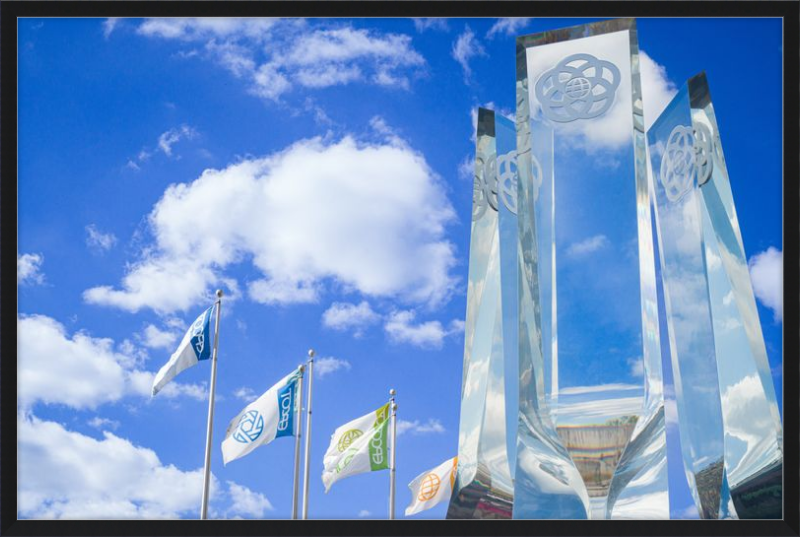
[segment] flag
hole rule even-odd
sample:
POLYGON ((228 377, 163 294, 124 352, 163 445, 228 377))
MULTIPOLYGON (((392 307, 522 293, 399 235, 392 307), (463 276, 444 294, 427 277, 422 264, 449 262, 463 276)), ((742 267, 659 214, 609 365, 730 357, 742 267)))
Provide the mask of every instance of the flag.
POLYGON ((389 402, 375 411, 349 422, 335 430, 331 437, 331 443, 324 457, 324 467, 322 478, 327 493, 334 482, 345 477, 362 473, 381 470, 389 468, 389 437, 388 433, 389 419, 389 402))
POLYGON ((412 501, 405 511, 405 515, 408 516, 431 508, 439 503, 450 499, 456 476, 457 456, 446 461, 435 468, 417 476, 408 486, 411 491, 412 501))
POLYGON ((298 403, 297 394, 300 377, 299 367, 274 385, 255 401, 248 405, 230 422, 221 445, 224 464, 246 455, 257 447, 271 442, 276 438, 295 435, 296 418, 298 403))
POLYGON ((211 356, 211 348, 213 344, 210 333, 210 322, 214 306, 212 306, 197 318, 188 330, 178 348, 172 355, 168 361, 155 376, 152 389, 152 396, 156 395, 171 380, 182 371, 197 364, 200 360, 208 360, 211 356))

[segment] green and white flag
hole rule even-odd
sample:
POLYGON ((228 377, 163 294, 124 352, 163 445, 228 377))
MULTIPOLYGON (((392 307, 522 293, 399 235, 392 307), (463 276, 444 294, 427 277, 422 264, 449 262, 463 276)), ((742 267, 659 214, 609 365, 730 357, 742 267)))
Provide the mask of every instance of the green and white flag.
POLYGON ((345 477, 367 472, 389 469, 389 403, 375 411, 345 424, 336 429, 331 438, 331 443, 324 457, 324 468, 322 477, 326 494, 334 482, 345 477))

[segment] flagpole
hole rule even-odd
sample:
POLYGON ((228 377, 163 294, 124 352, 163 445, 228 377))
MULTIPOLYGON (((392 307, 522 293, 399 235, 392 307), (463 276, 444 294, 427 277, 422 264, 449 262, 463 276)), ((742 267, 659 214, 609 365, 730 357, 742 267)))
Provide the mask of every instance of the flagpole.
POLYGON ((296 426, 295 458, 293 491, 292 502, 292 520, 297 519, 298 507, 299 470, 300 462, 300 448, 302 433, 302 405, 304 365, 300 365, 299 369, 300 373, 295 414, 296 426))
POLYGON ((396 461, 395 456, 396 451, 395 447, 396 437, 396 415, 397 405, 395 401, 396 390, 390 389, 391 426, 391 435, 390 480, 389 514, 389 520, 395 519, 395 485, 396 469, 395 465, 396 461))
POLYGON ((314 349, 309 349, 308 354, 309 358, 308 363, 308 387, 307 410, 306 435, 304 461, 303 492, 302 520, 308 519, 308 502, 309 480, 309 461, 310 449, 311 429, 312 407, 312 389, 313 379, 314 349))
POLYGON ((201 512, 201 520, 207 519, 210 479, 210 464, 212 437, 214 406, 214 401, 216 378, 216 370, 218 354, 218 341, 220 318, 221 299, 223 295, 223 291, 219 289, 215 292, 217 297, 216 307, 215 333, 211 369, 211 375, 209 395, 209 403, 204 467, 204 475, 202 499, 201 512))

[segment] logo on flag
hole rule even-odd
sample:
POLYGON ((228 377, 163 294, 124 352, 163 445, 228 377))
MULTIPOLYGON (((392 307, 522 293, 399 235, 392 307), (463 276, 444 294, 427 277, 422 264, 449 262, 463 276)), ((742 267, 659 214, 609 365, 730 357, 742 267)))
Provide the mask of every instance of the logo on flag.
POLYGON ((340 479, 357 474, 387 469, 389 468, 389 450, 394 448, 390 444, 388 433, 389 425, 389 402, 374 411, 349 422, 336 429, 331 436, 331 441, 324 458, 324 467, 322 478, 326 492, 330 489, 331 485, 340 479))
POLYGON ((429 509, 438 504, 449 500, 453 490, 457 472, 458 458, 455 457, 444 462, 438 466, 419 475, 408 485, 411 492, 412 503, 404 511, 407 516, 429 509))
POLYGON ((344 452, 355 440, 363 435, 362 431, 358 429, 350 429, 341 435, 337 444, 337 448, 339 452, 344 452))
POLYGON ((152 395, 155 396, 169 382, 182 371, 197 364, 200 360, 208 360, 211 356, 211 345, 205 345, 211 341, 211 333, 210 322, 214 305, 203 313, 191 324, 178 348, 172 355, 168 361, 159 371, 154 378, 152 390, 152 395))
POLYGON ((280 419, 277 428, 278 432, 284 432, 291 423, 291 414, 292 392, 291 390, 287 390, 279 395, 280 419))
POLYGON ((249 404, 229 422, 221 447, 225 464, 246 455, 261 445, 267 444, 280 437, 294 435, 295 412, 299 410, 297 403, 297 394, 302 377, 302 370, 298 368, 274 385, 256 400, 249 404))
POLYGON ((238 442, 246 444, 256 440, 262 433, 264 426, 264 418, 255 410, 250 410, 242 416, 233 437, 238 442))
POLYGON ((418 495, 418 500, 423 501, 428 501, 436 495, 441 485, 441 479, 434 473, 430 473, 425 476, 420 487, 420 491, 418 495))

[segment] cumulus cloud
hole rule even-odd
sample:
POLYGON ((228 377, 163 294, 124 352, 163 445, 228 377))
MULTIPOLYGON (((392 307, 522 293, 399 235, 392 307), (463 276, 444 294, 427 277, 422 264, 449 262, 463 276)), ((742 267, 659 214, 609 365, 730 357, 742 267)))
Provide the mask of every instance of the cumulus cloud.
POLYGON ((398 436, 402 434, 409 433, 416 435, 425 434, 435 434, 444 433, 445 429, 438 419, 430 418, 424 423, 422 423, 418 420, 411 421, 405 420, 398 420, 397 425, 397 432, 398 436))
POLYGON ((499 33, 507 36, 512 36, 517 33, 529 23, 533 19, 529 18, 523 18, 516 17, 512 18, 500 18, 495 22, 485 36, 490 39, 499 33))
POLYGON ((783 306, 783 255, 782 251, 770 246, 766 251, 757 254, 751 257, 748 264, 754 293, 758 300, 764 305, 772 310, 776 322, 782 322, 783 306))
POLYGON ((418 32, 423 32, 430 29, 437 30, 441 30, 445 31, 448 30, 447 18, 413 18, 413 20, 415 27, 418 32))
POLYGON ((305 20, 210 18, 188 19, 149 19, 143 22, 136 32, 150 38, 170 39, 191 43, 205 41, 205 56, 231 72, 234 76, 249 81, 248 92, 261 98, 277 101, 297 86, 309 89, 317 89, 357 82, 408 89, 411 77, 425 65, 425 60, 412 46, 410 37, 404 34, 384 33, 347 26, 332 27, 329 23, 313 27, 305 20))
POLYGON ((609 245, 609 239, 604 235, 600 234, 572 244, 566 250, 567 255, 577 257, 596 252, 609 245))
MULTIPOLYGON (((95 338, 80 331, 68 337, 65 327, 50 317, 39 315, 20 316, 17 321, 18 339, 18 396, 20 406, 27 408, 38 402, 46 404, 61 404, 77 409, 93 409, 102 404, 115 402, 126 396, 150 397, 154 373, 136 369, 141 359, 135 355, 129 344, 120 346, 120 351, 115 350, 113 340, 106 338, 95 338)), ((170 398, 185 396, 197 399, 205 399, 205 388, 197 385, 182 385, 172 381, 165 389, 163 397, 170 398)))
POLYGON ((338 359, 334 357, 322 357, 324 358, 315 359, 314 364, 314 372, 316 376, 321 378, 340 370, 351 370, 351 364, 346 359, 338 359))
POLYGON ((221 170, 209 169, 193 182, 170 185, 147 218, 156 243, 144 258, 130 267, 119 289, 101 285, 84 291, 84 299, 90 303, 117 307, 134 312, 146 307, 163 314, 182 310, 211 299, 211 285, 236 286, 237 282, 221 274, 228 265, 250 259, 261 277, 248 283, 249 298, 265 304, 313 303, 332 281, 368 296, 397 298, 404 302, 436 305, 449 297, 457 280, 449 273, 455 262, 454 245, 445 238, 445 226, 456 219, 442 182, 419 153, 397 144, 365 144, 347 136, 338 141, 324 141, 320 138, 301 140, 278 154, 243 161, 221 170))
POLYGON ((644 110, 645 130, 649 129, 652 124, 659 116, 675 95, 677 91, 676 85, 668 77, 665 67, 657 63, 644 51, 640 50, 639 54, 640 66, 640 72, 644 110))
POLYGON ((44 261, 44 256, 41 254, 24 254, 17 256, 17 281, 19 285, 42 285, 45 280, 45 276, 41 271, 41 267, 44 261))
POLYGON ((391 341, 398 343, 408 343, 423 348, 441 348, 444 338, 449 335, 461 332, 464 328, 464 323, 459 320, 453 320, 449 328, 445 328, 441 322, 437 320, 414 324, 416 312, 412 310, 392 312, 387 319, 384 328, 391 341))
POLYGON ((232 481, 227 481, 229 494, 232 502, 228 510, 229 515, 242 515, 251 518, 263 518, 266 512, 274 510, 273 506, 266 496, 260 493, 255 492, 244 486, 238 484, 232 481))
POLYGON ((140 336, 143 344, 147 347, 155 349, 164 349, 170 351, 175 351, 175 346, 181 334, 179 332, 167 330, 162 330, 152 324, 148 324, 145 328, 140 336))
POLYGON ((466 26, 464 31, 453 44, 452 49, 452 56, 461 66, 464 72, 464 77, 465 83, 469 83, 472 72, 469 64, 470 60, 476 57, 488 56, 480 42, 479 42, 470 28, 466 26))
POLYGON ((102 233, 93 223, 85 227, 86 235, 86 243, 89 248, 100 253, 110 250, 114 246, 117 241, 117 237, 112 233, 102 233))
MULTIPOLYGON (((195 517, 201 500, 203 469, 183 470, 171 464, 164 464, 153 450, 140 446, 106 431, 100 440, 69 430, 57 423, 45 421, 29 414, 18 416, 18 474, 19 478, 18 505, 20 518, 61 519, 155 519, 195 517)), ((217 477, 211 474, 211 512, 220 511, 221 500, 227 499, 231 502, 227 512, 259 518, 272 507, 267 498, 229 480, 227 491, 221 487, 217 477)))
POLYGON ((323 313, 322 320, 324 326, 339 331, 353 330, 356 337, 360 337, 363 333, 364 329, 380 320, 380 315, 374 312, 367 301, 363 301, 357 305, 349 303, 335 302, 323 313))

